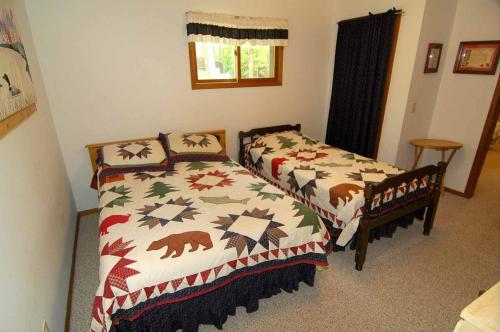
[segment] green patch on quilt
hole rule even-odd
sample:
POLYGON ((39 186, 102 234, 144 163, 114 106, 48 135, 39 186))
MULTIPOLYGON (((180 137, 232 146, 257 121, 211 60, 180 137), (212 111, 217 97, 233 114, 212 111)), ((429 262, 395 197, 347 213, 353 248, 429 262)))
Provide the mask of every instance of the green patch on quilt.
POLYGON ((165 178, 168 176, 172 176, 177 174, 179 173, 175 170, 170 170, 172 171, 167 171, 160 173, 154 173, 154 175, 149 173, 143 172, 138 172, 133 175, 134 179, 138 180, 142 180, 140 181, 143 182, 147 180, 151 180, 155 178, 165 178))
POLYGON ((281 149, 287 149, 291 148, 296 145, 298 143, 289 138, 282 136, 276 136, 276 137, 281 145, 281 149))
POLYGON ((199 199, 205 203, 216 204, 218 205, 223 204, 237 203, 242 204, 247 204, 250 199, 251 198, 237 199, 233 199, 231 198, 227 195, 223 196, 207 196, 199 197, 199 199))
POLYGON ((168 193, 172 192, 179 191, 172 186, 168 184, 161 182, 156 182, 152 184, 150 188, 146 193, 150 195, 145 196, 145 198, 156 197, 154 196, 159 196, 159 198, 164 198, 168 193))
POLYGON ((367 164, 371 164, 375 162, 375 160, 366 158, 356 158, 355 154, 353 153, 346 153, 342 155, 342 158, 349 160, 353 160, 358 163, 364 164, 369 163, 367 164))
MULTIPOLYGON (((127 195, 131 192, 130 188, 125 187, 124 185, 119 185, 121 186, 115 186, 106 191, 111 192, 119 195, 121 196, 117 197, 111 201, 106 204, 105 207, 111 208, 115 206, 119 206, 124 207, 125 203, 132 202, 131 198, 127 195)), ((104 192, 100 195, 102 195, 106 192, 104 192)))
POLYGON ((265 192, 262 191, 265 186, 267 186, 267 183, 261 182, 257 183, 251 183, 249 189, 258 193, 257 195, 258 197, 262 197, 262 200, 268 199, 274 201, 278 199, 282 199, 284 198, 284 194, 273 193, 265 192))
POLYGON ((298 131, 297 135, 302 137, 306 145, 314 145, 318 143, 318 140, 313 139, 304 135, 303 133, 299 132, 298 131))
POLYGON ((223 164, 224 166, 229 167, 235 167, 239 166, 239 164, 231 160, 226 160, 228 161, 224 161, 223 164))
POLYGON ((358 163, 365 164, 372 164, 376 162, 375 160, 371 159, 356 159, 357 164, 358 163))
POLYGON ((346 153, 341 156, 344 159, 351 160, 355 160, 354 154, 352 153, 346 153))
POLYGON ((210 165, 204 162, 200 161, 193 161, 188 164, 187 169, 190 170, 202 171, 208 168, 210 168, 210 165))
POLYGON ((352 164, 343 164, 332 162, 326 162, 322 163, 315 163, 315 165, 325 167, 352 167, 352 164))
POLYGON ((304 227, 311 226, 313 227, 312 232, 312 234, 318 233, 321 227, 320 223, 319 218, 314 211, 313 211, 305 205, 297 201, 293 202, 294 210, 298 210, 295 216, 303 216, 302 220, 297 227, 299 228, 304 227))
POLYGON ((314 139, 310 138, 306 136, 303 136, 304 141, 306 145, 314 145, 318 143, 318 141, 314 139))

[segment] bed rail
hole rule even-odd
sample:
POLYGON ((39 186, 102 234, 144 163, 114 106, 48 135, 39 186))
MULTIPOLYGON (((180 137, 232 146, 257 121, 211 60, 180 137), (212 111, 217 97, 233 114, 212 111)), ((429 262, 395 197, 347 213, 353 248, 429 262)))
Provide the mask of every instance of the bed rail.
POLYGON ((357 232, 355 261, 357 270, 361 271, 365 261, 370 230, 382 225, 390 223, 399 219, 405 216, 417 213, 426 208, 423 235, 429 235, 432 228, 440 196, 441 183, 447 166, 446 162, 440 162, 436 165, 430 165, 389 178, 377 184, 368 184, 365 188, 364 192, 365 202, 363 213, 357 232), (378 207, 374 207, 378 201, 378 207))

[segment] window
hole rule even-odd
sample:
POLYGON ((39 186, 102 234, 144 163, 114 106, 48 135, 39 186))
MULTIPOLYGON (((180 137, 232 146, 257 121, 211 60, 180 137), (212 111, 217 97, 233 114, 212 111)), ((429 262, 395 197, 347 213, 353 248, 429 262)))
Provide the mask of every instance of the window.
POLYGON ((248 45, 237 46, 208 42, 189 42, 189 49, 192 89, 251 87, 281 85, 282 79, 283 47, 279 46, 264 46, 258 45, 254 46, 248 45))
POLYGON ((238 15, 215 13, 207 13, 196 11, 187 11, 186 16, 186 30, 188 38, 192 89, 199 89, 248 87, 282 85, 283 58, 283 47, 288 46, 288 20, 284 18, 249 17, 238 15))
POLYGON ((199 80, 207 81, 205 80, 230 80, 232 81, 236 79, 237 69, 236 71, 237 58, 236 54, 237 50, 236 46, 211 43, 196 42, 195 45, 195 49, 198 81, 199 80))

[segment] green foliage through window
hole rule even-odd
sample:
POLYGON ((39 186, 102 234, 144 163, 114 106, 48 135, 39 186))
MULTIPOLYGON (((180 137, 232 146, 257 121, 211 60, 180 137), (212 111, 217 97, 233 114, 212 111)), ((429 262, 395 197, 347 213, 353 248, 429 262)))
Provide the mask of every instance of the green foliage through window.
MULTIPOLYGON (((198 79, 202 80, 215 79, 237 79, 237 47, 232 45, 228 45, 213 43, 206 43, 196 42, 196 59, 198 79)), ((275 49, 271 46, 254 46, 246 45, 240 47, 241 79, 266 78, 273 78, 275 71, 275 49)))
POLYGON ((196 57, 198 76, 199 79, 232 79, 236 78, 236 47, 231 45, 226 45, 214 43, 198 43, 196 45, 196 57))
POLYGON ((274 48, 270 46, 240 46, 241 62, 241 78, 270 78, 274 77, 274 48))

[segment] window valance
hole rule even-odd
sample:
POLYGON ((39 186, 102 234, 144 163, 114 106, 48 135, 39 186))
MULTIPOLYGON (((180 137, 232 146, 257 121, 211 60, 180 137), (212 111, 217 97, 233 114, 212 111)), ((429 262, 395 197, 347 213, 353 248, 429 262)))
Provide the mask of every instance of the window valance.
POLYGON ((235 45, 258 45, 281 46, 287 46, 288 38, 288 20, 279 18, 265 18, 255 17, 237 16, 225 14, 196 12, 187 12, 187 31, 189 42, 211 42, 235 45))

